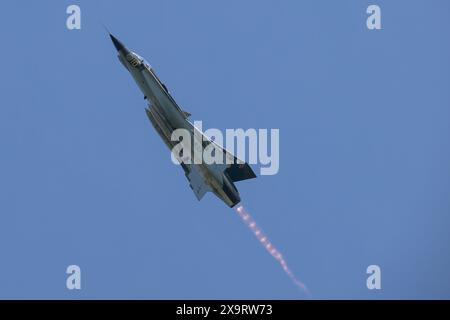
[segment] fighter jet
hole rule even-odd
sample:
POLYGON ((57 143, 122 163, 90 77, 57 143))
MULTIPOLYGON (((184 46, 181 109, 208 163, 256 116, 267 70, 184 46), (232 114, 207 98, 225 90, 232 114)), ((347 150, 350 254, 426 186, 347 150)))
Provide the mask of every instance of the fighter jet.
POLYGON ((203 161, 197 165, 194 153, 199 152, 199 148, 193 147, 190 154, 175 154, 189 182, 190 186, 198 200, 202 199, 206 192, 212 192, 229 206, 233 207, 241 201, 239 193, 234 182, 257 177, 248 164, 237 158, 206 136, 187 119, 192 115, 180 108, 175 101, 164 84, 158 77, 152 67, 141 57, 127 48, 116 38, 110 34, 110 38, 118 52, 118 59, 132 76, 148 103, 145 110, 149 120, 168 148, 172 150, 178 144, 185 141, 171 141, 172 133, 177 129, 184 129, 188 131, 191 139, 189 146, 200 146, 200 153, 207 148, 214 148, 213 152, 220 152, 224 160, 220 163, 207 164, 203 161))

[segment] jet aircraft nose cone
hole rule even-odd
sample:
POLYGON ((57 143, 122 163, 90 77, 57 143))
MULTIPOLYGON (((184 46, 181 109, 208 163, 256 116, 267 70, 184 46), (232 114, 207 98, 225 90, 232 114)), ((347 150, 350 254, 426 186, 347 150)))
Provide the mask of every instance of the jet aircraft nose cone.
POLYGON ((116 38, 111 34, 110 33, 110 37, 114 45, 117 50, 117 51, 124 50, 125 50, 125 46, 116 38))

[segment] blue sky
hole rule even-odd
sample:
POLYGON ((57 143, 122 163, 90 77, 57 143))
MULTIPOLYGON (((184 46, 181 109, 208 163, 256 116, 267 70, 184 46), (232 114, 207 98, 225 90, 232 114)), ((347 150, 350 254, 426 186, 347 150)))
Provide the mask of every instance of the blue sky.
POLYGON ((54 1, 2 1, 0 28, 2 70, 0 80, 2 90, 0 114, 0 298, 62 298, 187 299, 203 298, 304 299, 305 295, 299 292, 232 210, 210 194, 198 203, 181 169, 171 163, 170 154, 145 117, 143 97, 117 59, 115 51, 103 27, 103 23, 129 47, 147 59, 170 90, 178 103, 206 128, 280 128, 280 172, 274 176, 264 176, 237 184, 245 205, 284 256, 295 273, 310 289, 314 299, 450 298, 450 165, 450 46, 448 40, 450 4, 446 1, 286 1, 162 1, 54 1), (383 30, 369 31, 366 27, 366 8, 370 3, 381 6, 383 30), (82 271, 82 290, 68 291, 65 286, 67 265, 78 264, 82 271), (82 13, 82 30, 69 31, 66 27, 66 6, 78 3, 82 13), (366 267, 375 263, 381 267, 382 290, 366 289, 366 267))

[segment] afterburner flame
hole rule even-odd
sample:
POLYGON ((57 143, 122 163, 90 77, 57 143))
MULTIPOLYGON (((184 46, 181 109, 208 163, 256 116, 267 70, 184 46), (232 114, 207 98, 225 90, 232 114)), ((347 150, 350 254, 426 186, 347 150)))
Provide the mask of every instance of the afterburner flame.
POLYGON ((251 230, 259 241, 272 256, 275 260, 279 262, 285 273, 286 273, 296 286, 303 290, 309 297, 310 295, 308 288, 299 280, 298 280, 294 274, 289 268, 286 262, 281 254, 269 240, 267 236, 263 232, 257 225, 253 218, 251 216, 245 209, 241 203, 235 209, 238 214, 244 222, 251 230))

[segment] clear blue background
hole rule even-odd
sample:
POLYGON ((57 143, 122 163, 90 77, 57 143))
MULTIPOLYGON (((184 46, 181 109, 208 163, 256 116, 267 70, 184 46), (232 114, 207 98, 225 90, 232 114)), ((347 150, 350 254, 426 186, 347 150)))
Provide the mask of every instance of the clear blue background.
POLYGON ((118 60, 102 22, 127 45, 149 61, 183 108, 193 114, 193 120, 203 120, 204 128, 280 128, 280 173, 237 184, 245 205, 286 258, 293 271, 308 285, 314 298, 450 298, 450 43, 450 6, 448 1, 317 1, 165 1, 1 1, 0 26, 1 96, 0 119, 0 298, 277 298, 300 299, 305 298, 234 213, 210 193, 198 203, 181 169, 171 163, 169 153, 147 120, 142 95, 118 60), (382 31, 369 31, 366 27, 366 7, 374 2, 382 7, 382 31), (67 291, 65 268, 72 263, 82 268, 82 291, 67 291), (82 11, 82 30, 66 30, 66 8, 70 4, 79 4, 82 11), (366 289, 366 268, 373 263, 382 268, 382 291, 366 289))

